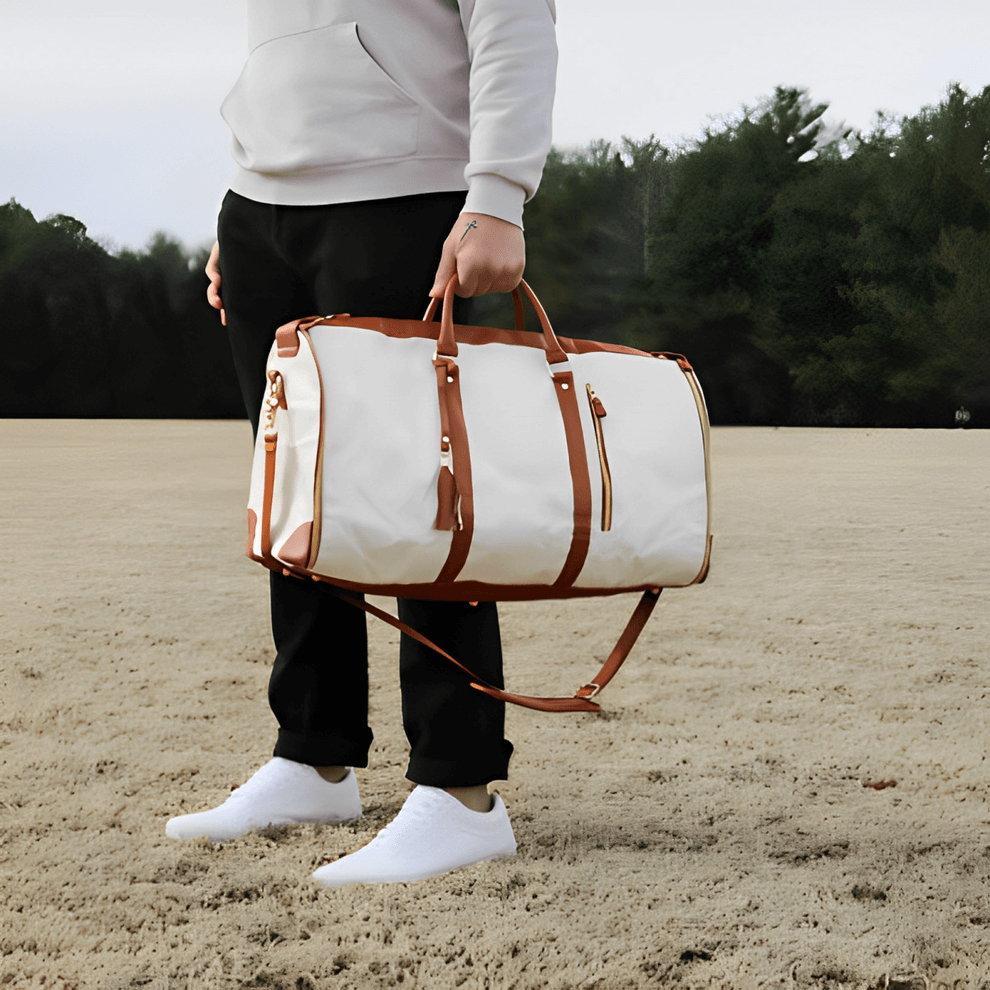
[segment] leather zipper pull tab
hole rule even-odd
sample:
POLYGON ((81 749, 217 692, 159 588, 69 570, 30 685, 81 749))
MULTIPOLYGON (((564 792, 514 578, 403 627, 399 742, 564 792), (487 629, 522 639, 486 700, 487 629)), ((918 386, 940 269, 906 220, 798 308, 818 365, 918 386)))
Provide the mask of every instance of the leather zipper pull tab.
POLYGON ((592 404, 595 414, 599 419, 604 418, 607 414, 604 406, 600 399, 592 394, 592 404))
POLYGON ((460 529, 459 518, 458 494, 454 475, 452 469, 452 458, 448 438, 444 435, 442 443, 440 468, 437 487, 438 509, 434 524, 434 528, 441 531, 454 531, 460 529))

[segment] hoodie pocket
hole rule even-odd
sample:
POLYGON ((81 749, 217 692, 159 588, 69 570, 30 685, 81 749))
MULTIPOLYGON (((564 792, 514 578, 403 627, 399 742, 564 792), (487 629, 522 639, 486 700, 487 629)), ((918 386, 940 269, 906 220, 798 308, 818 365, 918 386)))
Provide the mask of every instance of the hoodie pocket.
POLYGON ((254 171, 275 174, 407 157, 416 152, 420 107, 374 60, 360 42, 357 22, 347 22, 273 39, 252 51, 237 81, 220 109, 232 132, 234 158, 241 167, 254 171))

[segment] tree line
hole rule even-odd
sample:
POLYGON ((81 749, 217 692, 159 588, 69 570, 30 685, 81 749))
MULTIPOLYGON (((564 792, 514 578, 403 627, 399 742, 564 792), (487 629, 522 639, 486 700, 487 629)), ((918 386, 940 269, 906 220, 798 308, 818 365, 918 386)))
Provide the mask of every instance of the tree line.
POLYGON ((88 237, 85 224, 67 215, 55 215, 38 222, 27 209, 13 200, 0 208, 0 326, 2 330, 0 417, 116 417, 139 418, 180 417, 226 418, 244 415, 228 344, 216 312, 204 302, 206 250, 191 253, 165 234, 156 234, 144 252, 122 251, 113 255, 88 237))
MULTIPOLYGON (((527 279, 538 293, 558 333, 684 353, 697 368, 715 424, 949 426, 961 404, 973 412, 973 426, 990 422, 990 86, 975 96, 954 85, 941 102, 907 118, 878 117, 869 134, 827 129, 823 117, 828 105, 813 103, 804 90, 780 88, 762 104, 710 128, 696 141, 670 147, 656 140, 596 142, 577 152, 551 151, 539 193, 526 209, 527 279)), ((0 208, 0 319, 4 328, 2 416, 164 416, 231 417, 244 415, 224 332, 205 300, 205 251, 190 252, 162 233, 143 252, 109 253, 88 238, 83 223, 60 214, 39 222, 13 200, 0 208)), ((474 322, 511 326, 508 299, 478 299, 474 322)))

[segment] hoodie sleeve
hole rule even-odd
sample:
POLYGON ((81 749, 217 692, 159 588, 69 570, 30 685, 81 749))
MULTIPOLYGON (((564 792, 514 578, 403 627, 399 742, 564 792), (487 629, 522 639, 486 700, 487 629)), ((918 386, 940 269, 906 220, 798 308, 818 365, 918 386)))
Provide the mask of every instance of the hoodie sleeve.
POLYGON ((470 160, 464 173, 469 189, 463 211, 482 213, 503 219, 522 227, 523 205, 536 194, 551 142, 551 121, 557 61, 554 0, 460 0, 460 15, 467 43, 470 66, 470 160))

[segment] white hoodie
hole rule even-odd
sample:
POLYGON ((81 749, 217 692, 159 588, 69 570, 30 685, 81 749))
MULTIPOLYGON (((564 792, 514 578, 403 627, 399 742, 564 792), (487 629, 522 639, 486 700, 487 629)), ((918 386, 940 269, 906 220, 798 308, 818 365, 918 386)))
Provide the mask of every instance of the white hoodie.
POLYGON ((265 203, 308 205, 349 202, 431 192, 468 190, 464 211, 490 214, 521 226, 523 204, 535 194, 548 151, 557 56, 554 34, 555 0, 445 0, 248 0, 249 60, 220 110, 233 133, 232 151, 239 168, 230 188, 248 198, 265 203))

